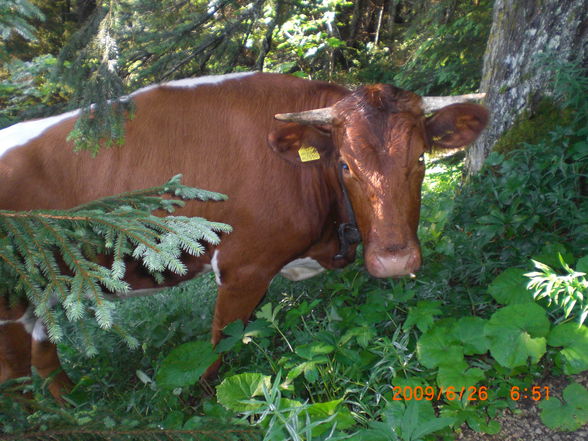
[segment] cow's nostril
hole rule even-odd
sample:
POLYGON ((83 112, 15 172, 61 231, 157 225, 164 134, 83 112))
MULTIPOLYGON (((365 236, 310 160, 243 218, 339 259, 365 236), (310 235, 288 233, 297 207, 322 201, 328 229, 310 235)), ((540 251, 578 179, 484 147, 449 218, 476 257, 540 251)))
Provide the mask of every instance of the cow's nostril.
POLYGON ((396 253, 405 249, 406 249, 407 245, 405 244, 391 244, 385 248, 385 251, 391 253, 396 253))

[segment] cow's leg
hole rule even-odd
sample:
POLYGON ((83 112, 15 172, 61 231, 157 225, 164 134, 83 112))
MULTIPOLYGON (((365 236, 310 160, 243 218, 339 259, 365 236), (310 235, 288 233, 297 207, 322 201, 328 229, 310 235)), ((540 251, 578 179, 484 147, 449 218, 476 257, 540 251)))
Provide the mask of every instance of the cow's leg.
POLYGON ((56 346, 47 339, 45 328, 42 321, 33 316, 32 308, 23 303, 19 303, 13 306, 9 306, 7 300, 0 295, 0 382, 12 379, 31 375, 31 366, 35 367, 40 375, 45 378, 50 376, 53 372, 57 372, 49 386, 49 391, 58 401, 62 401, 61 394, 70 390, 72 384, 66 374, 62 372, 57 353, 56 346))
POLYGON ((0 320, 0 384, 10 379, 29 376, 31 375, 31 339, 29 334, 21 323, 4 321, 0 320))
POLYGON ((224 286, 218 289, 218 295, 215 307, 212 329, 212 342, 215 346, 222 337, 222 331, 224 327, 236 320, 240 319, 246 324, 253 311, 263 297, 269 284, 269 280, 254 284, 257 286, 224 286))
MULTIPOLYGON (((249 319, 253 311, 264 295, 269 284, 269 280, 263 283, 261 281, 254 286, 248 285, 228 285, 219 287, 215 308, 212 326, 212 343, 215 347, 223 336, 222 331, 227 325, 239 319, 246 323, 249 319)), ((206 371, 202 377, 206 380, 210 380, 216 377, 221 364, 221 356, 206 371)))
POLYGON ((7 299, 0 293, 0 384, 8 380, 23 377, 27 377, 31 375, 31 333, 34 321, 34 317, 31 310, 27 308, 26 303, 18 303, 13 305, 9 305, 7 299))
MULTIPOLYGON (((232 264, 230 260, 223 260, 221 255, 220 264, 217 258, 213 257, 212 264, 218 287, 218 294, 216 302, 212 326, 212 342, 215 346, 223 336, 222 331, 225 326, 239 319, 246 323, 249 319, 253 311, 263 297, 271 281, 282 265, 270 264, 266 262, 250 262, 245 266, 242 259, 238 264, 232 264)), ((213 379, 217 374, 221 361, 220 357, 214 364, 209 367, 203 376, 205 380, 213 379)))
POLYGON ((46 378, 51 377, 48 387, 50 393, 58 402, 63 402, 62 395, 69 392, 74 385, 62 368, 58 357, 56 345, 49 340, 46 334, 45 326, 40 319, 38 319, 33 330, 32 336, 31 353, 31 364, 34 366, 41 377, 46 378))

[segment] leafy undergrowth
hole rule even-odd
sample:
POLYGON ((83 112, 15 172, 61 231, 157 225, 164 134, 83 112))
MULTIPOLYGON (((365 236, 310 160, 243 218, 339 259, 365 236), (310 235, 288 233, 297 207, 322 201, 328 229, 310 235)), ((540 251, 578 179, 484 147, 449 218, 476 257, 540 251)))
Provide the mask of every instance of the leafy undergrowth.
POLYGON ((121 304, 117 312, 124 318, 131 332, 142 342, 141 350, 132 351, 116 342, 92 335, 100 351, 91 361, 77 356, 82 340, 72 340, 60 347, 67 371, 81 375, 67 411, 62 411, 44 397, 43 385, 37 378, 31 387, 41 408, 29 415, 15 401, 1 403, 10 411, 0 418, 1 427, 8 432, 77 426, 112 429, 130 428, 203 430, 212 426, 218 431, 256 426, 265 440, 400 440, 453 439, 464 423, 476 431, 496 434, 501 428, 494 418, 506 408, 514 409, 521 398, 538 401, 542 419, 547 426, 572 432, 588 422, 587 390, 574 382, 564 389, 561 401, 542 382, 547 375, 572 375, 588 370, 588 328, 583 324, 588 304, 585 274, 588 270, 587 103, 574 97, 585 96, 586 84, 573 83, 567 104, 572 116, 569 125, 555 128, 543 142, 489 157, 485 170, 462 186, 459 156, 431 160, 424 189, 423 216, 420 233, 426 264, 416 280, 377 280, 368 276, 359 261, 347 268, 296 285, 277 277, 252 323, 233 323, 225 329, 226 339, 214 350, 206 341, 213 295, 213 281, 208 277, 152 299, 138 299, 121 304), (198 375, 220 351, 226 355, 220 383, 213 398, 198 384, 198 375))

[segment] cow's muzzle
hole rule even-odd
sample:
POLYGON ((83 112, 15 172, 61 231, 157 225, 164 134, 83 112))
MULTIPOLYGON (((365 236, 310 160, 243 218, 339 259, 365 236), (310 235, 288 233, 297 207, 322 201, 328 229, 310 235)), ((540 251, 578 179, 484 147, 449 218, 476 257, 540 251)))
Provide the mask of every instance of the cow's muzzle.
POLYGON ((365 264, 367 269, 372 276, 380 278, 393 277, 399 277, 413 275, 417 272, 420 267, 422 262, 420 249, 418 245, 415 246, 407 246, 401 249, 397 249, 391 252, 383 250, 372 250, 368 247, 365 254, 365 264))

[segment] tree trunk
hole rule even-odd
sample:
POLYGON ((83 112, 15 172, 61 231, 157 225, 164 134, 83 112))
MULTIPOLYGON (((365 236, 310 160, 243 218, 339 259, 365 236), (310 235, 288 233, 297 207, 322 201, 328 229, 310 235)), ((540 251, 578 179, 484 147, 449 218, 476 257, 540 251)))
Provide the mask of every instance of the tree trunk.
POLYGON ((466 170, 469 175, 478 172, 494 144, 505 131, 509 129, 519 114, 524 111, 533 113, 533 107, 543 96, 549 96, 553 89, 553 84, 549 73, 537 61, 536 54, 545 53, 562 61, 579 60, 586 66, 588 22, 586 14, 588 0, 567 0, 563 2, 559 0, 495 0, 493 22, 485 54, 482 80, 480 90, 487 93, 485 102, 492 114, 489 126, 467 153, 466 162, 466 170))
POLYGON ((262 44, 260 50, 256 63, 255 68, 256 71, 263 71, 265 59, 271 48, 273 36, 274 31, 276 27, 280 28, 282 26, 284 19, 283 15, 284 11, 284 0, 277 0, 274 9, 274 16, 269 25, 268 26, 264 39, 262 40, 262 44))
POLYGON ((384 2, 385 8, 384 13, 387 17, 386 24, 386 32, 388 36, 391 36, 394 30, 396 20, 398 11, 400 7, 400 3, 399 0, 387 0, 384 2))
POLYGON ((349 46, 354 46, 358 38, 359 32, 362 26, 362 18, 365 6, 365 0, 355 0, 354 5, 350 27, 350 32, 348 42, 349 46))
POLYGON ((76 4, 76 10, 77 20, 79 24, 83 24, 94 11, 97 7, 96 0, 78 0, 76 4))

